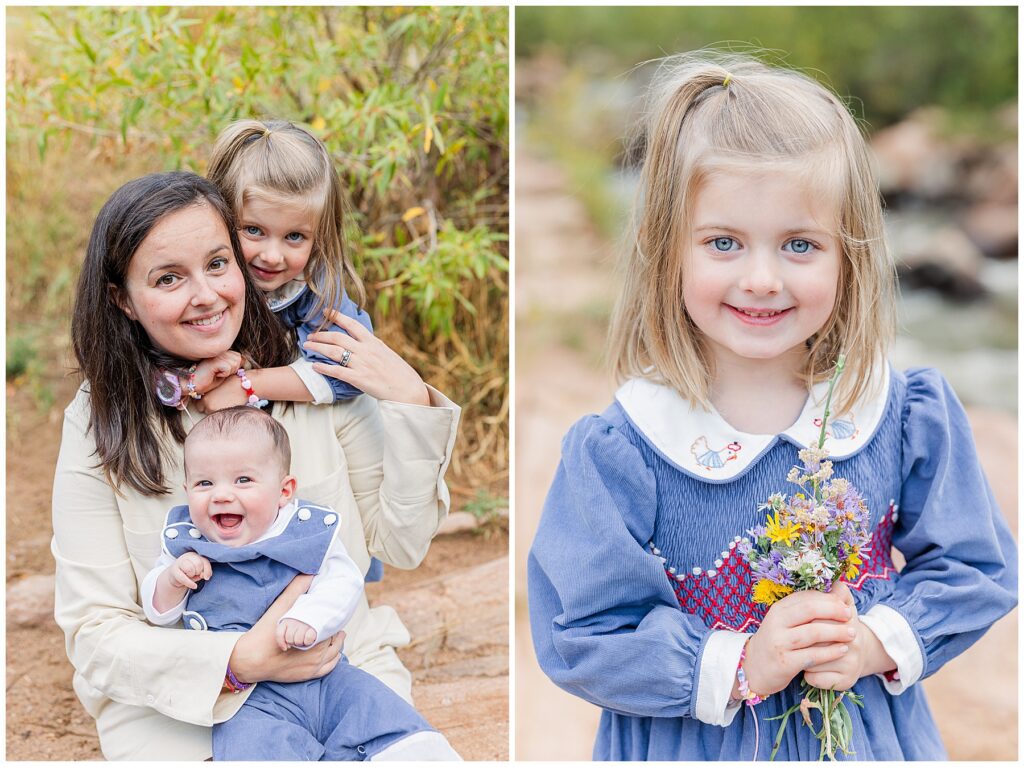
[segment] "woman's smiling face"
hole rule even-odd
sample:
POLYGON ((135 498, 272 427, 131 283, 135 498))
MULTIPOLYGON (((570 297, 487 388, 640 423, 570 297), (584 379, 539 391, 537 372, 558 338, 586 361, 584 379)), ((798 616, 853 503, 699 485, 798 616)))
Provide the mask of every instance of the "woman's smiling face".
POLYGON ((139 322, 156 348, 183 359, 196 360, 208 358, 230 349, 239 331, 244 311, 244 278, 235 257, 226 225, 213 208, 204 202, 198 202, 167 215, 156 223, 133 255, 125 275, 125 284, 117 302, 128 317, 139 322))

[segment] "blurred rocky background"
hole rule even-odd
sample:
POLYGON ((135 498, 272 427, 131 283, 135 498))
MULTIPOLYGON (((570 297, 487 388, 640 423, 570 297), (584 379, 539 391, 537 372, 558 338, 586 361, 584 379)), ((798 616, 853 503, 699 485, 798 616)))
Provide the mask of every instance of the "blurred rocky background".
MULTIPOLYGON (((561 435, 584 413, 601 411, 610 402, 615 386, 603 366, 604 335, 615 293, 611 273, 635 191, 637 170, 624 161, 621 142, 652 69, 635 65, 668 54, 719 44, 738 52, 758 49, 831 85, 863 124, 877 159, 889 241, 897 260, 901 288, 899 335, 891 356, 896 367, 938 366, 967 406, 982 461, 1012 530, 1017 531, 1017 315, 1018 289, 1017 8, 899 8, 530 8, 516 9, 516 480, 517 758, 588 759, 599 710, 556 689, 535 666, 526 611, 525 561, 545 495, 557 465, 561 435)), ((952 759, 1016 759, 1017 749, 1017 611, 992 628, 983 641, 924 683, 952 759)))

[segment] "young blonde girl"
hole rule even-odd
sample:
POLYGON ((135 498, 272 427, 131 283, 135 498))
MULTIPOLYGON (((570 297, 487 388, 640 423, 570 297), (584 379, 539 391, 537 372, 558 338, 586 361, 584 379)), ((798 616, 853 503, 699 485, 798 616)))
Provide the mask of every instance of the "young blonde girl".
POLYGON ((357 320, 368 330, 372 330, 368 314, 357 306, 366 300, 363 285, 346 252, 343 224, 343 206, 340 182, 327 149, 320 140, 301 127, 282 120, 240 120, 229 125, 219 135, 211 155, 207 175, 234 208, 239 237, 251 277, 267 297, 270 307, 287 329, 295 331, 302 357, 290 367, 310 396, 289 396, 288 383, 294 383, 294 377, 276 378, 263 382, 262 398, 311 399, 319 405, 359 395, 359 389, 341 379, 314 371, 314 364, 335 366, 335 362, 305 345, 311 333, 331 329, 331 309, 357 320))
POLYGON ((364 287, 353 267, 344 244, 342 192, 331 157, 322 142, 306 130, 287 121, 240 120, 223 129, 214 146, 207 175, 233 207, 239 239, 252 281, 263 291, 271 309, 286 329, 294 333, 300 357, 288 367, 250 371, 239 377, 241 387, 230 380, 245 362, 233 351, 160 379, 162 401, 181 407, 206 396, 202 409, 213 410, 248 401, 253 405, 265 400, 311 401, 320 405, 357 396, 363 392, 351 382, 349 372, 338 369, 355 364, 351 351, 338 360, 325 355, 313 333, 328 331, 350 331, 353 321, 372 333, 370 318, 349 295, 364 303, 364 287))
MULTIPOLYGON (((800 678, 819 688, 852 689, 863 697, 864 708, 848 706, 853 722, 852 747, 858 759, 941 759, 945 752, 918 682, 961 652, 1017 603, 1015 545, 981 471, 964 411, 940 374, 928 368, 899 373, 884 360, 894 327, 895 271, 883 237, 879 196, 865 140, 842 100, 810 78, 745 57, 699 53, 666 59, 655 78, 639 137, 644 157, 632 245, 624 261, 610 336, 610 357, 622 386, 604 414, 582 418, 569 433, 528 562, 531 627, 539 663, 556 684, 604 709, 593 758, 616 760, 730 760, 769 755, 776 728, 763 724, 801 700, 800 678), (765 522, 764 500, 782 490, 799 451, 818 437, 828 377, 840 352, 848 361, 833 402, 828 441, 835 472, 861 489, 870 508, 873 540, 859 578, 826 593, 797 592, 766 608, 752 601, 750 571, 735 549, 747 530, 765 522), (894 544, 907 560, 898 573, 889 554, 894 544), (741 702, 765 699, 749 712, 741 702)), ((818 759, 820 744, 808 727, 791 721, 781 740, 777 759, 818 759)))

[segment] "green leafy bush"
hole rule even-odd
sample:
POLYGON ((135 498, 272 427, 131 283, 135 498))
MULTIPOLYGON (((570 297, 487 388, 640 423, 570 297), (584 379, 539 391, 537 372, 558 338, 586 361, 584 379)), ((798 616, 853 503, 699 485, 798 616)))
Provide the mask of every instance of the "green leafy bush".
POLYGON ((59 7, 8 9, 7 129, 9 216, 27 226, 8 240, 8 320, 44 300, 51 325, 63 324, 93 215, 116 186, 142 173, 179 167, 203 173, 214 136, 230 121, 246 117, 278 117, 305 124, 326 143, 348 189, 352 212, 349 222, 356 266, 366 281, 377 331, 429 379, 466 407, 463 452, 476 458, 452 463, 472 488, 507 478, 508 340, 508 91, 507 8, 446 7, 119 8, 59 7))

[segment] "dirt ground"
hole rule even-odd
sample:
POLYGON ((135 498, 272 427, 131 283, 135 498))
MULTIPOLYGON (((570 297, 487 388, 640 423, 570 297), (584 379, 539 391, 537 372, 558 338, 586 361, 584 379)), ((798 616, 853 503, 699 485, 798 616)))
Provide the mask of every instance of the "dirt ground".
MULTIPOLYGON (((509 753, 508 702, 508 535, 500 528, 437 537, 424 563, 414 571, 387 569, 383 583, 368 586, 371 603, 393 604, 407 620, 414 643, 399 654, 413 673, 416 706, 433 725, 446 734, 455 748, 466 760, 506 760, 509 753), (424 596, 449 606, 424 616, 402 602, 406 595, 424 596), (466 617, 467 606, 480 608, 466 617), (417 628, 430 636, 419 636, 417 628)), ((102 760, 92 720, 81 707, 71 687, 72 670, 65 653, 62 634, 52 620, 27 628, 7 623, 6 756, 8 760, 102 760)), ((38 414, 27 392, 7 386, 7 587, 31 576, 53 573, 54 565, 49 553, 51 488, 60 435, 63 404, 46 414, 38 414)), ((74 388, 70 381, 55 381, 56 403, 69 402, 74 388)))
MULTIPOLYGON (((564 174, 520 144, 516 161, 516 489, 515 493, 516 587, 516 758, 522 760, 589 760, 600 710, 556 688, 538 668, 529 635, 525 573, 526 557, 538 522, 544 497, 555 473, 562 435, 584 414, 602 411, 612 401, 612 381, 600 371, 604 324, 612 302, 611 247, 599 238, 564 174)), ((1018 685, 1017 610, 997 623, 976 645, 923 683, 951 760, 1015 760, 1017 756, 1018 685)), ((1012 531, 1017 532, 1017 419, 1012 414, 973 408, 969 413, 983 463, 1012 531)))

